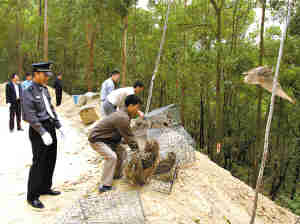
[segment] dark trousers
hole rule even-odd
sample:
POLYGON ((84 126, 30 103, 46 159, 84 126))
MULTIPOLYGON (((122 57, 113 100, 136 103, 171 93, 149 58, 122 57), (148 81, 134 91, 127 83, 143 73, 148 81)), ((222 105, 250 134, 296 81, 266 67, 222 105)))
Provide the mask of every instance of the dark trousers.
POLYGON ((62 101, 62 90, 58 89, 56 91, 56 106, 60 106, 62 101))
POLYGON ((14 129, 15 117, 17 118, 17 128, 20 129, 21 129, 21 107, 20 100, 17 100, 16 103, 12 103, 9 110, 10 110, 10 117, 9 126, 10 130, 13 130, 14 129))
POLYGON ((28 185, 27 200, 33 200, 39 198, 40 195, 46 192, 51 189, 52 185, 52 179, 55 167, 57 155, 57 141, 55 127, 53 123, 49 120, 42 122, 44 128, 49 132, 53 140, 53 144, 49 146, 45 145, 39 133, 35 131, 31 126, 29 132, 29 137, 32 145, 33 159, 32 165, 29 174, 28 185))

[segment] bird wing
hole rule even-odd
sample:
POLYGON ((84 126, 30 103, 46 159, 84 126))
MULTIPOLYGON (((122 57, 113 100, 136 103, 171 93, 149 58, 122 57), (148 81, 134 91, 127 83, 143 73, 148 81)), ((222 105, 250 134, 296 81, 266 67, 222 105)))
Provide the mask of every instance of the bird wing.
POLYGON ((260 66, 255 68, 254 68, 248 71, 243 73, 245 75, 257 75, 259 76, 267 74, 272 74, 272 69, 268 68, 270 67, 264 66, 260 66))
MULTIPOLYGON (((295 104, 295 101, 284 92, 279 83, 278 84, 276 91, 276 95, 291 102, 291 103, 295 104)), ((269 91, 271 93, 272 93, 273 83, 274 82, 262 82, 264 83, 260 83, 260 87, 261 86, 265 89, 269 91)))

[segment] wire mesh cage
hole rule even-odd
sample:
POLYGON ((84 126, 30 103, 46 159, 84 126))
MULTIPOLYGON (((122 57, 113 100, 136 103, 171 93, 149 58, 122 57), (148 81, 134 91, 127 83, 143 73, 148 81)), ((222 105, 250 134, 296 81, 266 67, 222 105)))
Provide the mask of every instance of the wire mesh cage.
POLYGON ((80 199, 73 205, 71 209, 66 212, 63 217, 58 220, 55 224, 144 224, 145 222, 144 210, 143 209, 140 197, 139 192, 135 191, 131 191, 129 192, 109 192, 101 194, 91 195, 85 198, 80 199))
POLYGON ((164 164, 163 171, 164 172, 158 173, 152 178, 151 183, 155 190, 166 193, 171 193, 175 181, 177 176, 177 172, 178 168, 182 167, 195 161, 196 160, 195 151, 196 146, 195 142, 188 132, 183 128, 180 117, 179 109, 176 105, 172 104, 172 105, 157 109, 147 114, 146 119, 148 123, 148 127, 146 136, 148 140, 155 140, 159 143, 160 151, 160 163, 158 169, 164 164), (172 160, 172 155, 174 155, 175 160, 172 160))
POLYGON ((167 194, 171 194, 173 189, 173 187, 177 178, 178 170, 178 166, 176 163, 170 170, 164 173, 155 174, 152 178, 150 182, 150 185, 153 190, 163 193, 167 194))
POLYGON ((159 142, 160 148, 160 154, 162 159, 164 159, 168 152, 174 152, 176 155, 176 160, 179 167, 195 161, 195 143, 191 136, 188 134, 182 126, 177 126, 172 128, 152 128, 147 131, 147 136, 148 140, 155 140, 159 142))
POLYGON ((143 146, 146 141, 151 141, 153 140, 157 142, 159 146, 159 164, 156 172, 151 181, 154 189, 163 192, 170 193, 176 178, 176 170, 195 161, 196 157, 195 152, 196 145, 195 142, 189 133, 183 128, 180 114, 180 110, 178 106, 174 104, 156 109, 145 115, 145 120, 140 119, 134 120, 132 124, 132 128, 139 142, 139 146, 143 146))
POLYGON ((149 124, 149 128, 155 128, 170 127, 180 125, 182 124, 178 107, 174 104, 172 104, 167 106, 156 109, 145 115, 145 120, 150 121, 149 124))

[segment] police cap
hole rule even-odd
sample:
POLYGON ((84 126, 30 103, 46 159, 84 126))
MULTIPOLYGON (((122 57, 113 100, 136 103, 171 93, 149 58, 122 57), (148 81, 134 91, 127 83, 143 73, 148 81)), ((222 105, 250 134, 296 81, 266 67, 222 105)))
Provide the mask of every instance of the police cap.
POLYGON ((51 76, 53 75, 51 68, 51 65, 54 63, 50 62, 40 62, 42 63, 38 63, 32 64, 33 72, 45 72, 46 75, 51 76))

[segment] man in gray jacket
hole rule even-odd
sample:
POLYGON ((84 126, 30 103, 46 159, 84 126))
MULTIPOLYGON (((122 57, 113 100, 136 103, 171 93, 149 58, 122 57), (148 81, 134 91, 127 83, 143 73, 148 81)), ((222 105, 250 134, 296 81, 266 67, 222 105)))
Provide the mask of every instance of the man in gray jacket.
POLYGON ((120 72, 116 69, 114 69, 110 74, 111 77, 103 82, 101 87, 100 98, 101 99, 100 106, 100 113, 102 117, 105 117, 106 115, 103 108, 104 103, 106 100, 108 95, 114 90, 115 90, 120 78, 120 72))
POLYGON ((115 170, 117 169, 121 169, 122 165, 117 166, 119 160, 123 161, 125 158, 118 158, 118 156, 123 155, 125 157, 125 153, 117 153, 116 150, 120 143, 122 138, 124 138, 125 143, 128 144, 131 150, 135 151, 139 150, 137 142, 134 136, 130 127, 130 122, 131 118, 136 117, 140 107, 141 101, 136 95, 129 95, 125 100, 125 108, 114 113, 106 117, 97 124, 91 131, 88 139, 92 148, 105 158, 105 160, 103 173, 101 181, 102 182, 99 188, 100 193, 112 190, 112 182, 116 172, 121 173, 121 170, 115 170))

